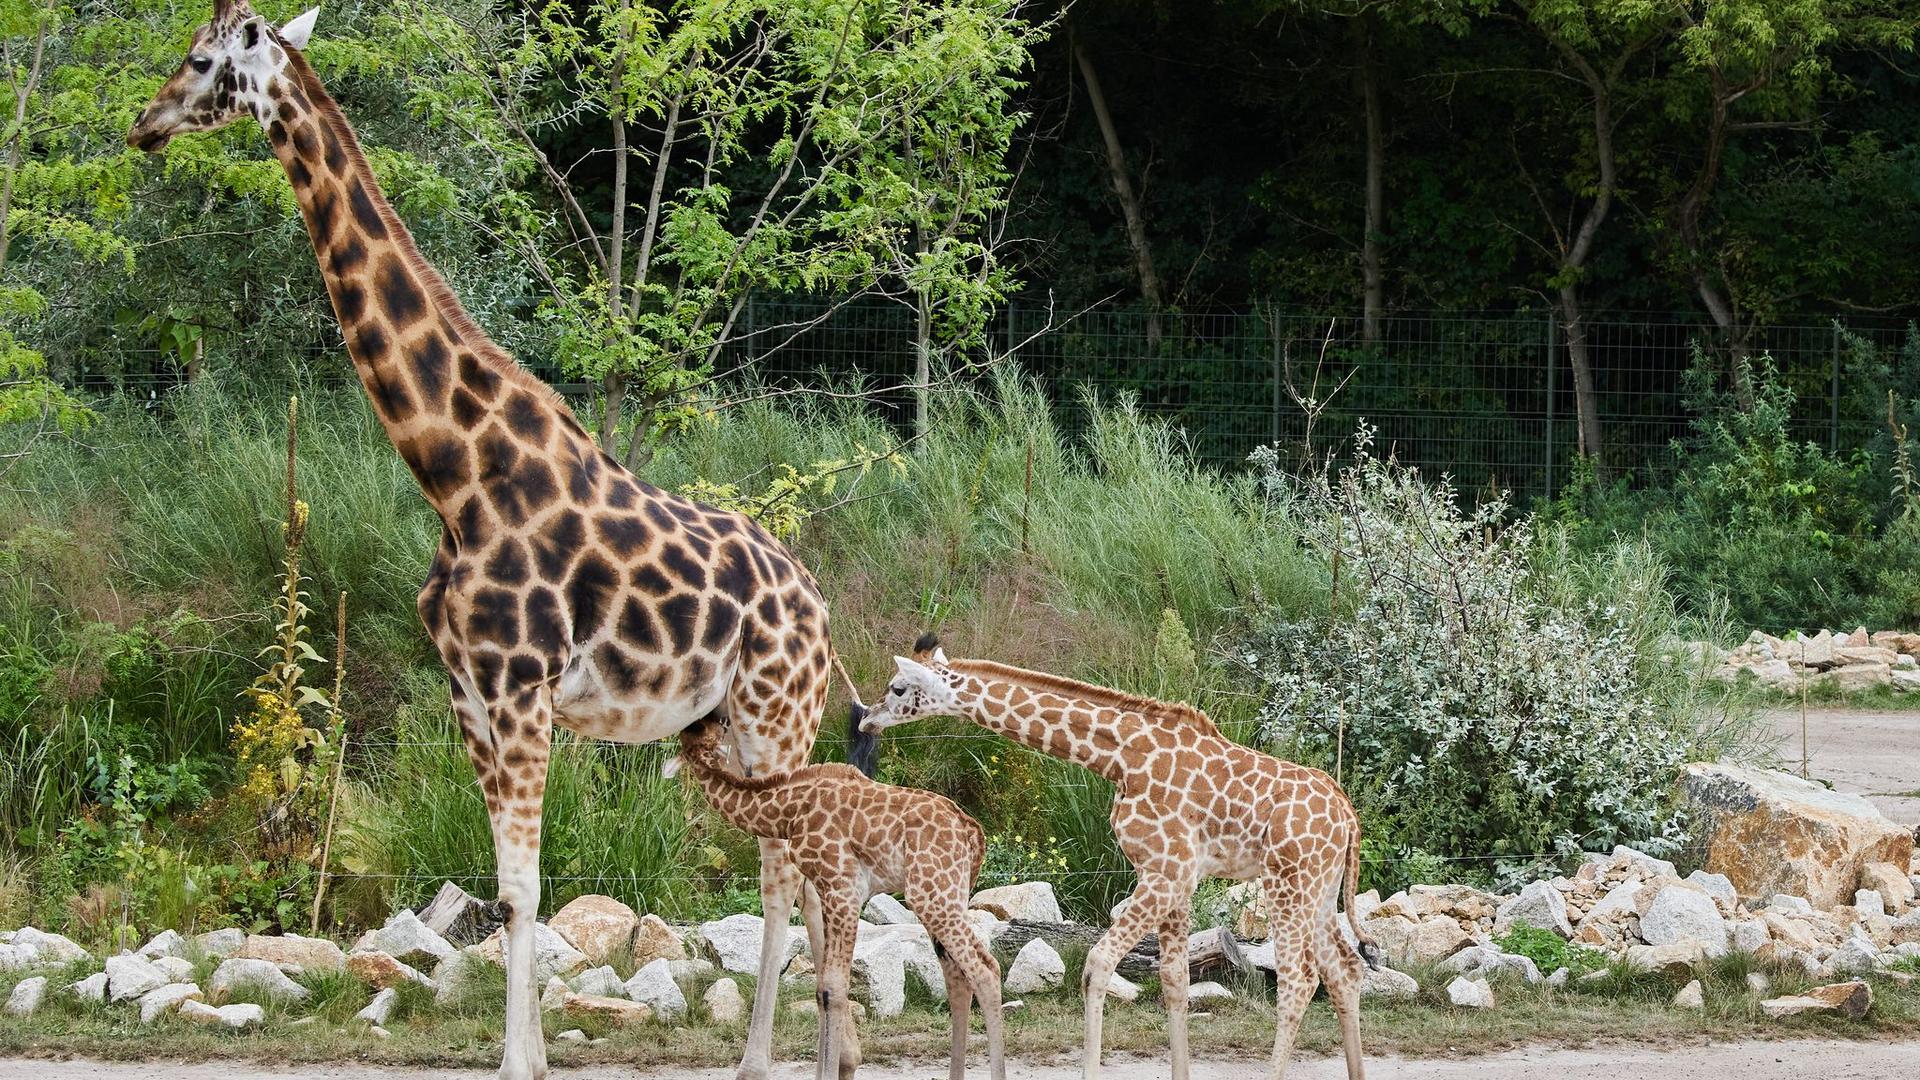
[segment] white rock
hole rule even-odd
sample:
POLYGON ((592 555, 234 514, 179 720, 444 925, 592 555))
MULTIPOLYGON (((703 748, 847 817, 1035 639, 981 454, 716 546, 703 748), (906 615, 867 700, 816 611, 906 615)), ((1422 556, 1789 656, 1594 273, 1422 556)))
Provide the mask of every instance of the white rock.
POLYGON ((354 945, 353 952, 377 951, 386 953, 402 963, 415 968, 429 968, 452 957, 459 950, 422 922, 412 911, 403 909, 388 919, 383 926, 364 935, 354 945))
POLYGON ((42 975, 25 979, 15 985, 4 1007, 5 1014, 22 1018, 31 1017, 39 1008, 45 999, 48 983, 48 979, 42 975))
POLYGON ((176 1009, 183 1001, 201 999, 201 989, 196 985, 191 983, 162 985, 139 998, 141 1024, 151 1024, 176 1009))
POLYGON ((1637 894, 1643 886, 1643 880, 1636 876, 1629 876, 1606 893, 1604 897, 1591 908, 1583 919, 1583 923, 1615 919, 1632 914, 1636 910, 1637 894))
POLYGON ((1494 929, 1495 935, 1504 935, 1517 925, 1552 931, 1563 938, 1572 938, 1573 929, 1568 917, 1565 896, 1548 881, 1535 881, 1523 887, 1520 893, 1500 906, 1497 912, 1494 929))
MULTIPOLYGON (((722 919, 701 924, 694 933, 694 940, 709 952, 722 968, 733 973, 757 976, 764 925, 762 917, 749 914, 735 914, 722 919)), ((806 934, 804 929, 789 926, 786 938, 786 952, 780 963, 781 969, 806 946, 806 934)))
POLYGON ((1490 1008, 1495 1004, 1493 995, 1486 981, 1457 976, 1448 984, 1447 989, 1450 1001, 1457 1006, 1472 1008, 1490 1008))
POLYGON ((1884 915, 1888 914, 1883 896, 1878 891, 1869 889, 1856 890, 1853 907, 1862 915, 1884 915))
POLYGON ((1765 974, 1758 972, 1749 972, 1746 976, 1746 984, 1749 990, 1757 995, 1764 995, 1770 991, 1771 987, 1770 979, 1765 974))
POLYGON ((105 964, 110 999, 115 1002, 135 1000, 160 987, 167 985, 169 980, 166 974, 146 959, 130 954, 123 954, 108 958, 105 964))
POLYGON ((374 1027, 383 1027, 390 1019, 398 1001, 398 992, 396 988, 389 987, 381 990, 372 997, 367 1006, 354 1015, 353 1020, 374 1027))
POLYGON ((1874 971, 1879 962, 1879 952, 1873 941, 1857 930, 1824 962, 1826 969, 1835 974, 1864 974, 1874 971))
POLYGON ((1685 880, 1701 888, 1716 899, 1730 906, 1738 904, 1738 896, 1729 878, 1724 875, 1695 869, 1685 880))
POLYGON ((609 896, 590 894, 574 898, 552 915, 549 925, 573 947, 593 960, 601 961, 631 955, 633 941, 640 924, 640 916, 626 904, 609 896))
POLYGON ((865 982, 868 1002, 875 1015, 881 1017, 897 1016, 904 1010, 906 949, 899 942, 890 941, 870 941, 864 950, 857 944, 852 966, 854 979, 865 982))
POLYGON ((588 1038, 582 1030, 577 1028, 563 1031, 554 1036, 555 1042, 560 1042, 583 1045, 589 1042, 588 1038))
POLYGON ((540 1001, 542 1011, 552 1011, 560 1009, 573 993, 568 987, 564 980, 557 976, 552 976, 545 983, 540 1001))
POLYGON ((0 971, 16 970, 30 966, 34 963, 33 951, 23 947, 17 947, 8 942, 0 942, 0 971))
POLYGON ((1673 1007, 1696 1010, 1704 1009, 1704 993, 1702 983, 1696 979, 1691 981, 1674 996, 1671 1003, 1673 1007))
POLYGON ((1549 987, 1557 989, 1564 987, 1570 978, 1571 973, 1568 967, 1563 966, 1556 969, 1544 979, 1544 983, 1549 987))
POLYGON ((1191 984, 1188 989, 1189 1002, 1195 1004, 1211 1000, 1218 1000, 1222 999, 1231 1000, 1234 996, 1230 990, 1220 983, 1212 981, 1191 984))
POLYGON ((1106 990, 1107 996, 1128 1002, 1133 1002, 1137 1000, 1140 994, 1140 987, 1116 973, 1109 980, 1106 990))
POLYGON ((711 1019, 717 1023, 733 1023, 740 1019, 744 1010, 744 1001, 737 984, 733 979, 723 977, 710 986, 702 999, 711 1019))
POLYGON ((377 1039, 386 1040, 391 1038, 391 1032, 383 1026, 373 1025, 366 1028, 366 1034, 377 1039))
POLYGON ((281 966, 283 970, 304 971, 339 971, 345 969, 345 952, 331 940, 288 933, 274 936, 250 935, 245 944, 235 955, 242 958, 264 959, 281 966))
POLYGON ((1534 962, 1529 957, 1505 952, 1494 945, 1477 945, 1468 947, 1438 962, 1440 971, 1459 974, 1471 979, 1489 979, 1504 971, 1515 974, 1531 985, 1541 982, 1543 978, 1534 962))
POLYGON ((1064 980, 1066 966, 1057 952, 1041 938, 1034 938, 1025 944, 1008 967, 1003 985, 1008 993, 1018 995, 1043 992, 1058 989, 1064 980))
POLYGON ((1033 881, 983 890, 975 894, 970 901, 970 907, 988 911, 1006 921, 1019 920, 1056 923, 1064 921, 1052 884, 1042 881, 1033 881))
POLYGON ((43 932, 33 927, 24 927, 13 934, 10 943, 16 950, 24 950, 31 955, 31 963, 42 965, 66 964, 91 959, 91 954, 63 934, 43 932))
POLYGON ((1758 919, 1746 919, 1732 924, 1731 939, 1731 948, 1737 952, 1752 954, 1757 952, 1771 941, 1771 933, 1766 923, 1758 919))
POLYGON ((136 955, 152 960, 164 957, 184 958, 188 952, 188 942, 176 931, 168 929, 156 935, 136 951, 136 955))
POLYGON ((309 995, 308 989, 291 979, 272 962, 256 958, 231 958, 221 962, 209 978, 208 993, 214 1003, 224 1003, 237 988, 250 987, 275 999, 302 1001, 309 995))
POLYGON ((1624 864, 1634 873, 1644 879, 1649 880, 1663 876, 1677 876, 1676 868, 1671 862, 1655 858, 1626 845, 1616 845, 1609 856, 1603 857, 1606 861, 1624 864))
POLYGON ((1375 997, 1387 1000, 1410 1000, 1416 996, 1419 988, 1417 981, 1407 974, 1381 965, 1377 968, 1366 968, 1362 973, 1360 991, 1361 997, 1375 997))
POLYGON ((567 981, 566 985, 575 992, 595 996, 626 996, 622 980, 611 966, 603 966, 590 969, 567 981))
POLYGON ((178 1014, 184 1019, 209 1026, 220 1025, 236 1031, 265 1024, 265 1011, 260 1005, 250 1003, 235 1004, 218 1007, 211 1006, 197 1000, 186 1000, 179 1005, 178 1014))
POLYGON ((890 894, 884 893, 877 893, 870 897, 864 909, 863 917, 872 923, 884 925, 907 924, 918 924, 918 918, 897 899, 890 894))
POLYGON ((68 989, 76 998, 87 1001, 106 1002, 109 982, 109 976, 104 972, 99 972, 70 984, 68 989))
POLYGON ((1729 929, 1713 899, 1704 893, 1680 886, 1669 886, 1658 893, 1642 916, 1640 926, 1642 939, 1650 945, 1674 945, 1686 942, 1700 942, 1709 958, 1725 955, 1729 946, 1729 929))
POLYGON ((685 1015, 688 1009, 686 998, 673 976, 672 965, 677 962, 664 959, 655 959, 638 969, 630 979, 625 982, 622 992, 630 999, 650 1006, 656 1014, 667 1019, 676 1019, 685 1015))
POLYGON ((988 912, 970 908, 965 917, 970 927, 989 947, 993 946, 1011 925, 988 912))
POLYGON ((195 940, 199 948, 206 956, 216 959, 224 959, 244 949, 248 935, 244 931, 237 928, 226 928, 201 934, 195 940))
POLYGON ((162 971, 170 983, 191 982, 195 965, 190 961, 178 956, 167 955, 156 958, 152 962, 154 967, 162 971))
POLYGON ((669 972, 677 983, 684 985, 698 980, 714 973, 718 969, 712 962, 697 958, 667 960, 669 972))
MULTIPOLYGON (((577 949, 564 937, 543 923, 535 922, 534 927, 534 943, 535 977, 538 982, 554 976, 565 976, 585 967, 589 958, 577 949)), ((504 926, 479 945, 472 947, 481 958, 503 967, 506 932, 504 926)))
POLYGON ((881 949, 897 952, 905 973, 910 974, 938 1001, 946 1001, 946 991, 944 973, 931 939, 925 928, 917 923, 880 925, 861 923, 854 953, 855 963, 881 949))

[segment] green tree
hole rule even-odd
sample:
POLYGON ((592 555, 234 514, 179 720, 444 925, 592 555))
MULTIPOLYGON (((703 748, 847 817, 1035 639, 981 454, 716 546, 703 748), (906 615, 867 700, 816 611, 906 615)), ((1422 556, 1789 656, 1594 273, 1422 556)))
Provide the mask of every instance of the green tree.
POLYGON ((516 19, 456 18, 425 2, 412 2, 396 20, 396 31, 419 55, 445 58, 451 73, 415 83, 415 102, 434 120, 452 123, 483 146, 508 182, 537 177, 550 198, 520 203, 500 231, 536 271, 545 289, 544 316, 557 329, 562 367, 603 387, 602 444, 636 464, 673 403, 708 381, 728 346, 765 351, 801 327, 748 327, 741 317, 753 296, 889 297, 915 309, 921 340, 917 388, 931 380, 935 351, 975 344, 1011 280, 990 227, 1009 183, 1004 156, 1021 116, 1013 104, 1030 41, 1041 32, 1010 0, 806 0, 802 2, 597 0, 586 5, 540 4, 516 19))

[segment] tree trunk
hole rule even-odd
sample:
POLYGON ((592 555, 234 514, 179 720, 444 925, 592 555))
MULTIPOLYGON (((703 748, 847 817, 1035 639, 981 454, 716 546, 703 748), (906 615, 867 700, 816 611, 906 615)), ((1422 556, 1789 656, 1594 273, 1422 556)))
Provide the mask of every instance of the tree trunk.
POLYGON ((1569 283, 1559 288, 1559 307, 1575 389, 1579 454, 1598 463, 1603 451, 1602 434, 1596 390, 1591 367, 1586 325, 1576 285, 1569 283))
POLYGON ((1363 283, 1362 341, 1369 348, 1381 341, 1381 321, 1384 304, 1384 276, 1380 246, 1384 226, 1384 133, 1379 72, 1374 48, 1375 20, 1370 15, 1350 20, 1359 57, 1359 81, 1364 110, 1365 152, 1365 218, 1361 252, 1361 264, 1363 283))
MULTIPOLYGON (((622 29, 622 37, 612 64, 609 107, 613 144, 613 173, 607 283, 607 333, 615 332, 622 309, 625 229, 628 180, 628 150, 624 108, 624 59, 625 37, 622 29)), ((602 450, 611 455, 618 455, 617 438, 627 385, 627 373, 616 368, 609 371, 604 381, 605 404, 600 442, 602 450)), ((621 26, 629 25, 625 14, 628 4, 622 3, 621 26)))
POLYGON ((1747 335, 1725 283, 1718 279, 1706 253, 1700 225, 1722 165, 1729 129, 1732 102, 1755 87, 1733 88, 1717 70, 1710 72, 1711 105, 1702 161, 1694 180, 1672 215, 1672 231, 1682 249, 1681 257, 1705 309, 1721 332, 1730 383, 1739 408, 1750 411, 1755 404, 1751 380, 1746 369, 1747 335))
POLYGON ((1123 148, 1089 54, 1076 36, 1072 44, 1072 50, 1102 137, 1109 166, 1111 184, 1121 206, 1130 245, 1134 255, 1142 298, 1148 309, 1147 337, 1149 348, 1157 347, 1162 335, 1162 313, 1164 297, 1154 266, 1141 205, 1130 179, 1123 148))

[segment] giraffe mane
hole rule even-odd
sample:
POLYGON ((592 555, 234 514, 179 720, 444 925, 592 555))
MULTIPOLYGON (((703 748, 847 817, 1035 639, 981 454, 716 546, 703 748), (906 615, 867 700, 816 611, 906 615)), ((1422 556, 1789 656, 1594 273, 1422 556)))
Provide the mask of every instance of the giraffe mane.
MULTIPOLYGON (((528 390, 562 415, 573 417, 571 407, 551 386, 519 364, 515 357, 499 346, 469 314, 435 266, 423 256, 404 221, 400 219, 378 184, 368 183, 367 194, 409 268, 423 284, 432 308, 444 316, 481 363, 504 377, 509 383, 528 390)), ((351 165, 372 180, 372 170, 354 129, 301 52, 280 39, 276 28, 273 36, 287 56, 287 69, 293 74, 319 121, 332 131, 351 165)))
POLYGON ((952 670, 1005 682, 1027 689, 1075 699, 1089 704, 1120 709, 1192 727, 1209 736, 1222 737, 1216 725, 1202 710, 1183 702, 1170 702, 1125 692, 1053 674, 1025 669, 982 659, 957 659, 949 662, 948 667, 952 670))

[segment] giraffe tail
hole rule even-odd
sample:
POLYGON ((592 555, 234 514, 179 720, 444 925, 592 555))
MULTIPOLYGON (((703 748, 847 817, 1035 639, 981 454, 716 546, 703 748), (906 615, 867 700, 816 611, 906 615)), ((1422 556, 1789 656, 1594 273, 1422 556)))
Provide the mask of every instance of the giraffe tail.
POLYGON ((847 757, 848 763, 870 778, 877 772, 879 733, 864 731, 861 723, 869 711, 862 702, 855 686, 836 653, 833 659, 833 664, 847 688, 850 700, 847 738, 848 742, 847 757))
POLYGON ((1343 908, 1353 933, 1358 954, 1369 969, 1379 970, 1382 964, 1380 951, 1376 942, 1362 929, 1355 905, 1355 894, 1359 877, 1360 863, 1360 837, 1357 822, 1351 831, 1346 853, 1346 866, 1343 878, 1343 908))

